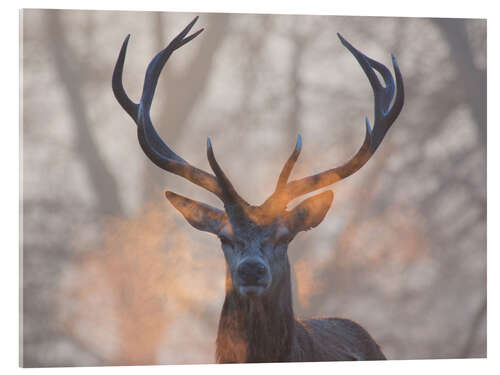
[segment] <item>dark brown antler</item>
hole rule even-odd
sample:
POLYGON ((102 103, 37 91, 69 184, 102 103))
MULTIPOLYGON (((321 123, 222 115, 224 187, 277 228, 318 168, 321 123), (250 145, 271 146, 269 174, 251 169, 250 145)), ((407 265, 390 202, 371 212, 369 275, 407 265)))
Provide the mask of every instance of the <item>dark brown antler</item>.
POLYGON ((367 117, 365 140, 358 152, 344 165, 310 176, 284 184, 287 179, 300 151, 300 137, 294 152, 286 164, 280 177, 275 193, 265 202, 266 206, 279 201, 279 206, 284 206, 297 197, 330 185, 351 175, 361 168, 371 157, 379 146, 387 132, 401 111, 404 103, 404 94, 403 79, 394 55, 392 57, 396 80, 396 85, 388 68, 382 64, 368 57, 355 48, 338 33, 339 38, 344 46, 352 53, 359 63, 367 76, 374 92, 375 113, 373 131, 367 117), (381 74, 385 83, 385 88, 380 82, 373 68, 381 74), (393 108, 389 107, 394 98, 393 108))
POLYGON ((287 161, 283 167, 278 180, 275 190, 274 194, 277 194, 284 189, 285 189, 290 175, 295 164, 301 151, 302 146, 302 142, 300 134, 297 137, 296 145, 292 153, 287 161))
MULTIPOLYGON (((115 96, 121 105, 137 124, 139 142, 144 152, 156 165, 165 170, 181 176, 215 194, 222 200, 230 217, 243 217, 245 212, 250 206, 237 192, 217 162, 209 139, 207 143, 207 156, 215 176, 191 165, 170 149, 156 132, 150 118, 150 109, 161 70, 170 56, 174 51, 193 39, 201 33, 202 29, 187 37, 186 36, 198 19, 196 16, 191 23, 178 35, 170 43, 166 48, 158 53, 149 64, 147 69, 140 103, 136 104, 128 97, 123 87, 122 78, 125 56, 130 34, 124 41, 113 72, 112 85, 115 96)), ((339 34, 339 38, 345 47, 355 56, 368 78, 374 93, 375 111, 373 132, 366 117, 366 131, 364 143, 355 155, 345 164, 318 174, 289 182, 288 179, 300 153, 302 145, 300 134, 294 150, 282 169, 274 192, 261 207, 270 213, 277 213, 285 208, 290 201, 300 196, 330 185, 353 174, 367 162, 379 146, 388 130, 401 111, 404 100, 403 79, 393 54, 392 58, 396 79, 396 83, 388 68, 360 52, 339 34), (385 87, 379 82, 374 69, 380 73, 384 80, 385 87)))
POLYGON ((165 170, 181 176, 215 194, 223 200, 224 193, 220 187, 215 176, 191 165, 170 149, 163 141, 155 130, 150 118, 150 110, 159 76, 167 60, 174 51, 193 39, 201 33, 202 29, 185 38, 199 17, 195 17, 183 31, 174 38, 166 48, 158 53, 149 64, 146 72, 141 100, 139 104, 134 103, 127 95, 123 87, 122 76, 126 50, 130 35, 126 37, 121 48, 114 70, 112 80, 112 86, 115 97, 127 113, 133 118, 137 125, 139 142, 144 152, 154 164, 165 170))
POLYGON ((216 175, 218 184, 222 191, 221 199, 224 203, 225 209, 231 219, 240 223, 246 216, 245 209, 249 207, 249 204, 242 198, 240 196, 216 160, 211 144, 210 137, 207 140, 207 157, 211 168, 216 175))

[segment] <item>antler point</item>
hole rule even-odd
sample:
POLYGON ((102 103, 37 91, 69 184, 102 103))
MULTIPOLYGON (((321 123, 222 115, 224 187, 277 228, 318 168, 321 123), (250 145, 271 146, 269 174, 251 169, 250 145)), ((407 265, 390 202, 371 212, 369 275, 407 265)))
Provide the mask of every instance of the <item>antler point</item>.
POLYGON ((337 33, 337 35, 339 39, 344 46, 349 47, 350 45, 350 43, 339 33, 337 33))
POLYGON ((391 54, 393 65, 396 68, 398 68, 398 64, 395 56, 392 52, 391 54))
POLYGON ((297 136, 297 140, 296 149, 301 149, 302 145, 302 139, 301 134, 298 134, 297 136))
POLYGON ((365 117, 365 121, 366 129, 367 133, 371 135, 372 131, 371 126, 369 121, 368 116, 365 117))

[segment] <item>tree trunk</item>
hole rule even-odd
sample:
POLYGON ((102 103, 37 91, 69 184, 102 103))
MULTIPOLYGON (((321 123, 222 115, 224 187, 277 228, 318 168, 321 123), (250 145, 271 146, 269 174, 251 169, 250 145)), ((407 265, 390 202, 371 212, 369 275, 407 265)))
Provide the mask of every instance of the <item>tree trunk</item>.
POLYGON ((49 49, 54 57, 55 69, 66 95, 67 104, 74 122, 76 133, 76 145, 77 151, 86 168, 90 184, 96 199, 96 208, 99 214, 116 216, 123 214, 122 205, 119 199, 117 182, 113 175, 106 166, 99 148, 90 129, 91 126, 86 107, 86 103, 82 95, 83 79, 81 75, 82 67, 79 63, 65 38, 66 33, 61 23, 59 11, 51 11, 46 13, 46 26, 48 35, 47 42, 49 49))

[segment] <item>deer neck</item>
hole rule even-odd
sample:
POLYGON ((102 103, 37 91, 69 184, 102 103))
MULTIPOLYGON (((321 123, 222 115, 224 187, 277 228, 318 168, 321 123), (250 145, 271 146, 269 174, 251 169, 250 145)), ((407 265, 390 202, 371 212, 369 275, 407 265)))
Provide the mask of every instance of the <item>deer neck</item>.
POLYGON ((265 362, 281 362, 290 360, 294 333, 295 323, 292 305, 290 273, 283 275, 282 281, 275 287, 272 293, 256 298, 245 298, 238 294, 232 287, 232 283, 229 272, 227 272, 226 281, 226 295, 221 314, 217 338, 216 357, 218 363, 265 362))

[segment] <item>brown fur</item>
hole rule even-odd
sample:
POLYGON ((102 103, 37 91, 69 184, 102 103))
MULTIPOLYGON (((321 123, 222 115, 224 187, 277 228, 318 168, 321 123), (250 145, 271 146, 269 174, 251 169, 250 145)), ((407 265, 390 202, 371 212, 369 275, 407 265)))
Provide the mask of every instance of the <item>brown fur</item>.
POLYGON ((289 268, 286 276, 282 280, 282 285, 277 286, 271 293, 257 298, 245 298, 232 289, 230 279, 226 284, 228 288, 221 315, 216 343, 216 363, 271 362, 341 361, 354 360, 382 360, 386 358, 379 347, 366 330, 351 320, 339 318, 324 318, 304 320, 296 319, 293 314, 289 268))

